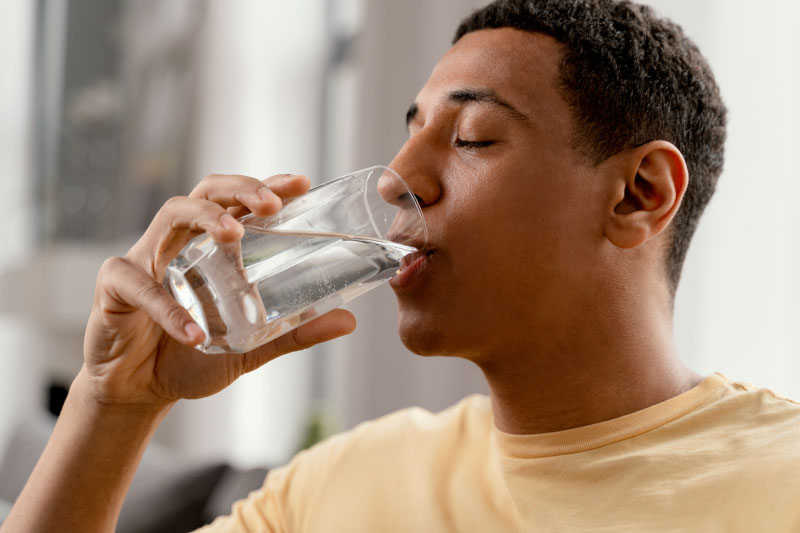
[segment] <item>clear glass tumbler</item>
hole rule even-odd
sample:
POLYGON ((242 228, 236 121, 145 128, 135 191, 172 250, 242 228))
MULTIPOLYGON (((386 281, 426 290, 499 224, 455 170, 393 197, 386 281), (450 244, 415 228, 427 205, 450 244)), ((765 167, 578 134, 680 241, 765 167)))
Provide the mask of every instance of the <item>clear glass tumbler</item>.
POLYGON ((420 207, 413 193, 400 176, 387 167, 375 166, 349 174, 311 189, 304 195, 286 202, 277 214, 267 217, 249 215, 239 218, 245 229, 242 241, 233 243, 216 243, 207 233, 194 238, 168 266, 164 282, 178 302, 187 309, 206 334, 204 342, 196 348, 208 354, 249 351, 345 303, 388 280, 395 274, 403 257, 425 246, 427 231, 420 207))

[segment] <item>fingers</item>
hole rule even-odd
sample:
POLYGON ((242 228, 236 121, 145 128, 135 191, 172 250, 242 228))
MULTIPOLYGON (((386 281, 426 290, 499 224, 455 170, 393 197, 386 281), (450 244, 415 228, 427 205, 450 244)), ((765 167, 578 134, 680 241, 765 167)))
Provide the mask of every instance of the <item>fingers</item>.
POLYGON ((232 242, 238 240, 242 237, 243 229, 240 223, 233 217, 220 205, 212 202, 192 199, 188 197, 173 197, 166 202, 159 211, 147 231, 159 232, 165 235, 169 232, 179 233, 185 230, 197 233, 207 232, 215 240, 221 242, 232 242))
POLYGON ((113 256, 103 264, 98 279, 96 298, 100 301, 99 310, 106 313, 115 314, 129 311, 133 308, 141 309, 163 328, 171 336, 179 342, 188 346, 193 346, 203 341, 205 335, 202 330, 194 321, 188 311, 178 304, 164 287, 159 284, 149 274, 127 259, 113 256))
POLYGON ((335 309, 273 341, 281 352, 297 351, 350 333, 356 328, 356 320, 352 313, 343 309, 335 309))
POLYGON ((310 186, 310 181, 306 176, 300 175, 285 174, 283 175, 277 175, 267 179, 264 182, 275 194, 284 199, 299 196, 307 192, 310 186))
POLYGON ((302 194, 308 190, 309 180, 305 176, 285 174, 271 177, 263 182, 251 177, 236 175, 211 175, 202 180, 189 196, 191 197, 210 201, 227 208, 245 208, 258 216, 269 216, 279 211, 283 204, 281 200, 302 194))
POLYGON ((221 206, 212 202, 184 197, 173 197, 164 204, 157 214, 145 233, 125 257, 136 262, 141 268, 150 273, 157 281, 161 280, 167 265, 175 257, 191 238, 205 231, 217 242, 235 242, 242 238, 244 230, 240 223, 221 206))
MULTIPOLYGON (((283 174, 271 177, 259 183, 263 186, 267 186, 271 191, 283 201, 295 197, 299 196, 307 192, 310 186, 310 180, 306 177, 301 175, 283 174)), ((235 219, 254 211, 245 206, 229 207, 228 211, 235 219)), ((275 212, 270 213, 256 212, 257 215, 266 216, 275 212)))
POLYGON ((309 180, 303 175, 284 175, 274 176, 262 182, 254 178, 236 175, 212 175, 204 179, 188 197, 173 197, 164 204, 143 236, 126 256, 135 261, 146 270, 151 271, 156 280, 160 280, 166 267, 193 236, 206 231, 217 242, 233 242, 241 239, 244 230, 236 218, 250 212, 263 216, 274 214, 282 205, 282 199, 302 194, 308 190, 309 180))

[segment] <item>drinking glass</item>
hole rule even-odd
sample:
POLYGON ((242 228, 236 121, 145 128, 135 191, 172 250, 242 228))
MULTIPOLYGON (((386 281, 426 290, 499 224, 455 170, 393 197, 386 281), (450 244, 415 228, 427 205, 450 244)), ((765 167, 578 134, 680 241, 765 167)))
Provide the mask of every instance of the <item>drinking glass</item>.
POLYGON ((399 175, 387 167, 375 166, 348 174, 313 188, 303 195, 285 202, 283 208, 275 215, 264 217, 249 214, 239 219, 245 230, 241 242, 219 243, 206 234, 193 238, 168 266, 164 282, 178 302, 187 309, 207 336, 196 348, 208 354, 249 351, 323 314, 384 283, 395 274, 403 257, 424 247, 427 239, 426 225, 415 195, 399 175))

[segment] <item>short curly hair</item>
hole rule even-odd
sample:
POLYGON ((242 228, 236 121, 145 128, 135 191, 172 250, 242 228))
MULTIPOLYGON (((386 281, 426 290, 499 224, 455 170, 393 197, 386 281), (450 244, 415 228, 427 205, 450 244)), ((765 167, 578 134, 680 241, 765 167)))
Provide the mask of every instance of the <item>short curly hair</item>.
POLYGON ((596 164, 619 152, 656 140, 669 140, 683 153, 690 175, 687 191, 670 229, 670 246, 666 260, 667 274, 673 294, 677 287, 686 253, 700 217, 713 194, 723 166, 727 111, 710 68, 697 47, 674 22, 659 17, 651 8, 626 1, 604 0, 498 0, 476 11, 462 21, 455 34, 453 44, 466 34, 483 29, 507 27, 550 35, 565 46, 559 74, 562 95, 572 110, 577 135, 576 146, 596 164))

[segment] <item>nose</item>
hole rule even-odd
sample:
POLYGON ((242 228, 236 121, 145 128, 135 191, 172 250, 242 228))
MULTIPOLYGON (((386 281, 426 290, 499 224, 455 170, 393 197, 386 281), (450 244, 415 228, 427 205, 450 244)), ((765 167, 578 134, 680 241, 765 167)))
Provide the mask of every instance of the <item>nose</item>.
POLYGON ((383 172, 380 176, 377 183, 377 192, 384 201, 390 204, 403 208, 407 208, 413 205, 412 196, 416 198, 417 202, 421 204, 421 199, 416 195, 404 181, 392 168, 383 172))
POLYGON ((377 181, 377 192, 384 201, 400 209, 389 209, 388 213, 381 207, 386 205, 382 203, 377 213, 371 214, 370 219, 373 223, 373 227, 378 230, 374 225, 375 218, 384 223, 389 222, 389 214, 392 218, 385 236, 387 240, 415 247, 421 249, 427 245, 427 231, 425 222, 418 205, 420 201, 418 197, 410 191, 408 186, 393 169, 384 169, 377 181))
POLYGON ((427 138, 426 131, 422 130, 410 138, 403 146, 389 165, 393 170, 399 174, 408 185, 422 208, 435 204, 441 198, 442 190, 438 175, 435 152, 435 141, 427 138))

